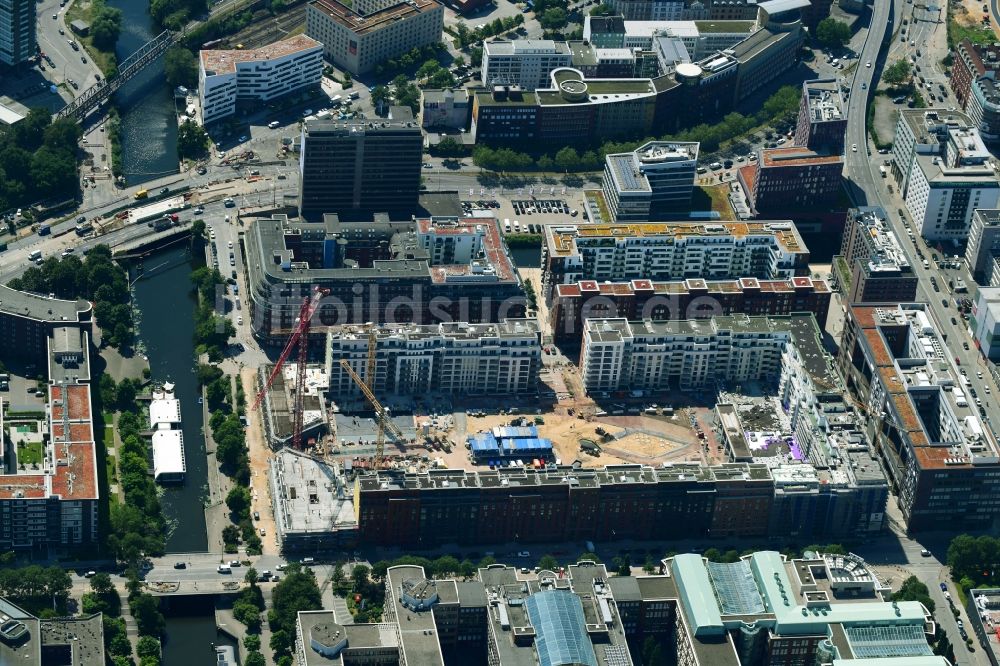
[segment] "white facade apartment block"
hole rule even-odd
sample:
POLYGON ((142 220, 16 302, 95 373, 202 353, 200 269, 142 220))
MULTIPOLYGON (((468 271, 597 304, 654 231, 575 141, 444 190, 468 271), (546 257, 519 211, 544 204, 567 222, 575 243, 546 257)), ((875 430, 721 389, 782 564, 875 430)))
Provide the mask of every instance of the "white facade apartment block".
MULTIPOLYGON (((372 389, 377 394, 421 395, 433 392, 455 394, 504 395, 533 393, 537 390, 538 374, 541 364, 541 337, 537 321, 533 319, 507 319, 495 324, 444 323, 433 325, 390 324, 378 326, 375 371, 372 389)), ((361 396, 358 387, 341 365, 340 360, 347 360, 358 376, 365 377, 368 352, 368 331, 357 326, 329 330, 326 361, 331 396, 361 396)))
POLYGON ((444 6, 433 0, 406 0, 393 3, 380 0, 371 0, 354 9, 334 0, 315 0, 307 5, 306 22, 306 34, 322 43, 324 48, 324 56, 340 67, 356 75, 370 71, 380 64, 418 47, 439 42, 442 37, 444 22, 444 6))
POLYGON ((208 124, 235 113, 237 102, 266 102, 306 87, 318 85, 322 75, 322 44, 303 34, 256 49, 238 50, 204 50, 200 51, 199 88, 203 124, 208 124))
POLYGON ((767 317, 736 316, 701 320, 663 322, 650 320, 630 321, 623 319, 587 319, 581 351, 581 375, 586 391, 601 393, 622 390, 658 390, 674 387, 686 388, 710 385, 718 381, 738 382, 780 377, 786 345, 792 341, 789 329, 771 326, 767 317))
POLYGON ((552 40, 496 40, 484 42, 481 69, 481 77, 485 85, 519 85, 523 90, 530 91, 540 87, 547 88, 550 84, 549 75, 555 68, 572 66, 572 55, 568 45, 564 42, 556 42, 552 40))

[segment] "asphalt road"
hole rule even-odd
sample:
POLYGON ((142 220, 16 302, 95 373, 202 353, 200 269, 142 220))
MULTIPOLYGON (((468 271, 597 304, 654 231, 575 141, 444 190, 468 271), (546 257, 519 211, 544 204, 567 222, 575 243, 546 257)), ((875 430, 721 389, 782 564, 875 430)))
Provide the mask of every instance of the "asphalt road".
POLYGON ((45 77, 52 83, 59 84, 72 79, 80 85, 78 90, 69 89, 74 97, 87 88, 97 82, 98 68, 86 54, 82 46, 79 51, 74 51, 68 41, 76 39, 65 20, 65 8, 60 8, 58 0, 47 0, 37 5, 37 37, 39 46, 43 52, 53 59, 54 69, 46 67, 45 77), (81 57, 86 57, 87 63, 82 62, 81 57), (61 28, 65 34, 58 34, 61 28), (53 20, 52 15, 56 15, 57 19, 53 20))
MULTIPOLYGON (((850 196, 855 205, 878 205, 883 207, 919 278, 916 300, 929 303, 932 316, 940 333, 946 334, 950 351, 955 356, 955 365, 965 367, 981 398, 989 398, 984 393, 985 382, 993 382, 954 308, 947 305, 947 276, 932 263, 930 270, 924 269, 915 244, 909 241, 904 224, 897 211, 903 207, 897 193, 889 193, 885 180, 875 176, 875 169, 881 160, 873 159, 866 131, 866 110, 884 63, 880 56, 887 50, 883 40, 895 27, 890 22, 890 9, 896 18, 906 15, 912 6, 898 0, 894 2, 874 2, 871 26, 862 53, 852 89, 857 92, 849 99, 845 176, 850 196), (941 292, 933 291, 929 281, 932 275, 936 276, 941 292), (983 370, 983 379, 975 376, 976 365, 983 370), (857 94, 863 83, 868 95, 857 94), (970 350, 962 348, 962 341, 970 342, 970 350), (873 67, 864 66, 869 60, 873 67), (857 152, 850 147, 856 143, 857 152)), ((971 653, 963 649, 957 623, 938 585, 948 579, 947 568, 935 557, 926 558, 919 555, 920 544, 910 541, 903 558, 891 556, 896 563, 906 562, 906 572, 914 574, 927 585, 936 604, 935 618, 947 632, 956 648, 956 666, 986 666, 989 662, 981 648, 971 653)), ((917 60, 923 71, 933 72, 944 53, 933 47, 943 39, 934 32, 945 29, 943 24, 920 21, 914 28, 911 20, 909 30, 913 30, 914 51, 920 47, 921 55, 917 60)), ((931 252, 918 236, 917 241, 928 260, 931 252)), ((995 404, 988 400, 983 402, 990 414, 996 410, 995 404)), ((894 55, 900 53, 898 46, 892 50, 894 55)), ((881 554, 877 551, 871 555, 877 558, 881 554)), ((962 272, 968 280, 967 270, 962 272)))

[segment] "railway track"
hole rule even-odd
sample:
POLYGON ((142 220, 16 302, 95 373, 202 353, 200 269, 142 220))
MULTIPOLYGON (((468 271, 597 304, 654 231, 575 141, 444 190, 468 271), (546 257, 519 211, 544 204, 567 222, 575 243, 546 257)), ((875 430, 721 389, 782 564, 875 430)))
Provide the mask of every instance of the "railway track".
POLYGON ((226 41, 230 48, 234 47, 238 44, 242 44, 245 49, 257 48, 284 38, 305 25, 307 3, 303 1, 284 12, 275 16, 263 11, 260 17, 255 19, 250 25, 234 35, 227 37, 226 41))

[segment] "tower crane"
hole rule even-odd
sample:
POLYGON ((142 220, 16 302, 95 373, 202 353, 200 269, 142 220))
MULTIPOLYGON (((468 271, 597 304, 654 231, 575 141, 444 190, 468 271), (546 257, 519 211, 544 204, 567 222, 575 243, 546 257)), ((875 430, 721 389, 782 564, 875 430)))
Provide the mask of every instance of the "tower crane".
POLYGON ((378 469, 382 464, 384 457, 384 443, 386 430, 396 441, 404 441, 405 437, 402 432, 391 420, 387 411, 376 398, 373 392, 377 341, 375 327, 370 327, 368 337, 368 352, 366 364, 366 376, 364 380, 357 374, 346 359, 341 359, 340 364, 360 389, 365 397, 372 406, 376 414, 377 429, 376 442, 376 451, 374 459, 374 468, 378 469))
POLYGON ((300 449, 302 445, 304 389, 305 383, 309 332, 311 319, 318 308, 321 297, 330 291, 315 287, 311 296, 303 299, 298 316, 288 341, 250 410, 256 410, 269 390, 295 346, 298 344, 298 354, 292 411, 292 444, 295 449, 300 449))

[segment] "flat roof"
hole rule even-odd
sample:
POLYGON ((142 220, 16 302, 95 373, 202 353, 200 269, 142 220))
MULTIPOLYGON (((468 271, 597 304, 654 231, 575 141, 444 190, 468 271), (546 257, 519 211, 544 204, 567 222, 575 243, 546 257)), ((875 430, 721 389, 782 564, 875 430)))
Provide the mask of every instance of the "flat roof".
POLYGON ((804 147, 794 147, 773 148, 761 149, 760 166, 764 168, 776 168, 796 166, 805 166, 817 164, 837 164, 843 162, 843 157, 839 155, 825 155, 804 147))
POLYGON ((278 531, 282 536, 330 532, 343 528, 356 526, 353 499, 350 486, 343 477, 340 468, 305 453, 284 447, 271 458, 270 472, 272 499, 275 505, 275 520, 278 531))
POLYGON ((763 280, 755 278, 743 278, 727 280, 707 280, 699 278, 671 281, 636 280, 617 282, 590 280, 583 280, 573 283, 562 283, 555 285, 555 294, 561 298, 588 298, 592 296, 633 296, 640 292, 658 295, 678 295, 699 292, 726 294, 750 291, 757 293, 791 294, 800 291, 808 291, 820 293, 832 293, 832 289, 826 279, 801 276, 787 279, 763 280))
POLYGON ((361 14, 335 0, 313 0, 308 6, 324 14, 336 22, 346 27, 354 33, 360 35, 372 33, 389 27, 398 22, 417 15, 434 11, 444 7, 435 0, 409 0, 392 5, 366 15, 361 14))
POLYGON ((323 44, 303 33, 289 38, 251 49, 217 50, 200 50, 200 56, 201 64, 209 76, 236 72, 237 64, 269 61, 314 49, 322 49, 323 44))
POLYGON ((550 256, 568 256, 576 253, 578 242, 597 242, 601 239, 658 239, 665 243, 671 244, 677 241, 693 238, 726 238, 743 239, 749 237, 770 237, 775 245, 791 253, 804 253, 808 252, 794 224, 790 222, 681 222, 645 223, 584 224, 576 225, 546 225, 546 242, 550 256))
POLYGON ((152 438, 154 479, 164 475, 183 475, 186 471, 186 465, 184 449, 183 434, 181 430, 160 429, 153 431, 152 438))
POLYGON ((65 300, 25 291, 19 291, 0 284, 0 313, 46 322, 79 322, 82 315, 90 312, 92 306, 87 300, 65 300))
POLYGON ((402 651, 406 664, 418 664, 422 666, 443 666, 444 662, 434 615, 431 609, 420 611, 404 607, 401 600, 401 588, 404 581, 415 581, 428 579, 422 567, 413 565, 390 566, 387 571, 386 584, 390 599, 386 600, 394 606, 394 614, 397 619, 402 651))

